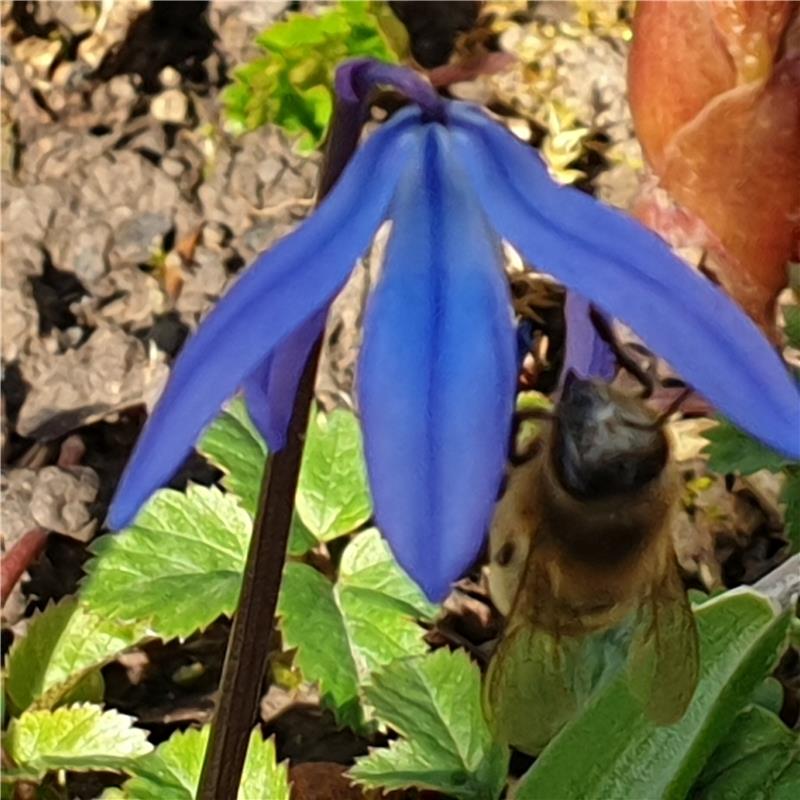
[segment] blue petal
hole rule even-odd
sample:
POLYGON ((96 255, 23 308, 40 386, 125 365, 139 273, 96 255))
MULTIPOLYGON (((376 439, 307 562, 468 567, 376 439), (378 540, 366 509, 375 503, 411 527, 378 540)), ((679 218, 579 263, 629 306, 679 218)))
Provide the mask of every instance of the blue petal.
POLYGON ((384 218, 398 181, 409 163, 416 163, 421 132, 418 112, 411 110, 401 113, 381 129, 359 150, 327 198, 303 225, 260 256, 200 326, 175 363, 168 385, 141 435, 132 458, 122 478, 108 515, 111 528, 127 526, 153 491, 166 482, 185 459, 202 430, 210 423, 223 403, 287 335, 329 303, 342 285, 384 218))
POLYGON ((285 338, 262 363, 245 380, 243 385, 245 400, 251 417, 273 453, 283 448, 299 382, 313 345, 322 334, 328 311, 327 306, 285 338))
POLYGON ((405 174, 392 207, 393 227, 382 276, 368 304, 358 375, 359 403, 365 438, 365 451, 377 521, 400 563, 435 602, 446 597, 451 582, 459 577, 477 556, 484 540, 505 463, 516 380, 515 341, 509 295, 497 238, 491 231, 463 170, 454 159, 450 134, 438 124, 431 124, 425 146, 425 156, 417 172, 405 174))
POLYGON ((582 378, 599 378, 609 382, 615 375, 616 359, 608 344, 599 336, 591 318, 591 305, 588 300, 574 291, 569 291, 565 300, 566 346, 562 376, 572 371, 582 378))
POLYGON ((580 192, 552 182, 541 157, 479 111, 464 104, 453 104, 449 115, 458 122, 453 137, 492 223, 527 259, 632 328, 652 350, 669 362, 682 376, 731 420, 775 449, 795 459, 800 458, 800 390, 771 346, 752 321, 719 289, 680 260, 660 238, 630 218, 580 192))

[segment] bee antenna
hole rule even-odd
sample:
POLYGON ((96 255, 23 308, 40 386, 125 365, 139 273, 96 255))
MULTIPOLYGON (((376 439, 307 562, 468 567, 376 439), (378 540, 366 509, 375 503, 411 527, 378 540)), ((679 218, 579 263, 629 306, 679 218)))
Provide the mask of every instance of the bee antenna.
POLYGON ((678 410, 681 405, 691 394, 693 390, 692 387, 686 386, 672 401, 664 411, 659 416, 656 421, 657 424, 661 425, 673 414, 678 410))
POLYGON ((614 334, 610 324, 593 305, 590 310, 590 318, 599 336, 612 351, 619 364, 641 384, 644 390, 641 396, 644 400, 651 396, 654 388, 654 383, 652 375, 642 369, 639 365, 624 349, 614 334))
POLYGON ((663 426, 670 416, 676 412, 681 405, 693 391, 691 387, 685 387, 670 403, 666 409, 652 422, 648 423, 639 423, 632 421, 627 421, 627 424, 634 428, 642 430, 655 430, 663 426))

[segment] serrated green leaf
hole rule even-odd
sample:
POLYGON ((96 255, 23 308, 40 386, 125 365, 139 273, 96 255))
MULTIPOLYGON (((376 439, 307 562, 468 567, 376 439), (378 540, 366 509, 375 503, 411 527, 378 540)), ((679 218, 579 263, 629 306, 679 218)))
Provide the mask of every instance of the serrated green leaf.
POLYGON ((164 639, 183 638, 206 627, 221 615, 231 615, 236 607, 251 529, 251 518, 234 499, 216 488, 190 485, 185 494, 170 490, 161 490, 138 516, 133 526, 117 534, 100 537, 89 548, 95 557, 86 566, 87 577, 82 587, 81 600, 93 613, 131 621, 147 621, 154 635, 164 639))
POLYGON ((288 545, 288 555, 295 557, 299 557, 305 554, 317 545, 318 541, 314 535, 303 523, 295 510, 293 515, 288 545))
POLYGON ((91 681, 90 674, 145 637, 146 625, 119 622, 112 617, 95 614, 79 604, 75 598, 69 598, 50 606, 32 620, 25 636, 15 642, 10 651, 6 665, 5 689, 12 709, 17 714, 35 703, 36 707, 51 708, 66 701, 97 699, 95 690, 87 694, 91 681))
MULTIPOLYGON (((268 453, 268 448, 253 422, 242 398, 235 398, 209 428, 198 447, 199 451, 215 466, 226 474, 221 483, 226 489, 238 498, 242 506, 252 517, 256 516, 261 483, 268 453)), ((289 538, 288 553, 293 556, 302 556, 317 544, 317 540, 295 513, 289 538)))
POLYGON ((256 513, 259 493, 264 468, 268 453, 266 444, 253 423, 242 398, 235 398, 209 428, 198 446, 198 450, 212 463, 225 473, 222 483, 225 488, 240 499, 243 507, 254 517, 256 513))
POLYGON ((285 567, 278 609, 284 646, 298 648, 296 660, 306 679, 319 683, 325 701, 334 711, 342 724, 355 728, 359 727, 362 717, 358 704, 358 677, 345 626, 333 594, 333 585, 321 574, 306 564, 288 563, 285 567))
POLYGON ((709 465, 712 470, 721 473, 732 473, 737 472, 742 475, 748 475, 763 469, 775 472, 790 463, 785 457, 769 448, 728 422, 723 420, 715 427, 707 431, 702 435, 710 441, 703 451, 709 455, 709 465))
POLYGON ((781 501, 785 506, 785 535, 790 543, 792 552, 800 551, 800 468, 794 467, 786 470, 786 480, 780 496, 781 501))
POLYGON ((342 723, 358 728, 365 720, 364 710, 359 703, 359 686, 365 682, 371 672, 397 658, 426 651, 422 629, 415 620, 432 618, 437 610, 397 565, 377 531, 371 530, 357 535, 347 546, 342 556, 339 577, 335 584, 306 564, 289 563, 286 568, 279 603, 280 624, 286 648, 297 648, 296 662, 307 680, 319 683, 324 697, 342 723))
POLYGON ((460 800, 495 800, 504 787, 509 755, 507 748, 493 741, 481 709, 480 673, 477 667, 463 651, 451 652, 444 649, 422 656, 394 661, 373 676, 373 683, 364 691, 379 718, 403 736, 385 748, 372 750, 368 756, 358 759, 349 774, 366 787, 390 789, 417 787, 439 791, 460 800))
POLYGON ((568 797, 572 800, 624 800, 641 797, 650 800, 683 800, 713 750, 727 734, 737 713, 749 702, 755 689, 768 675, 784 649, 789 621, 788 615, 777 616, 770 602, 750 590, 737 590, 711 599, 694 609, 700 637, 701 671, 698 687, 685 717, 676 725, 659 727, 647 720, 636 701, 630 696, 624 676, 599 693, 582 715, 567 725, 543 752, 517 787, 516 800, 535 800, 552 797, 568 797))
POLYGON ((784 692, 783 685, 774 677, 768 676, 755 690, 751 699, 752 704, 763 708, 776 714, 780 713, 784 700, 784 692))
POLYGON ((728 735, 712 755, 691 795, 694 800, 792 800, 800 795, 800 736, 785 726, 775 714, 759 707, 754 707, 738 715, 728 735))
POLYGON ((252 732, 248 748, 237 800, 254 800, 258 798, 267 797, 271 800, 290 800, 290 794, 287 763, 278 764, 276 760, 275 745, 273 738, 264 740, 257 728, 252 732))
POLYGON ((372 599, 376 604, 385 606, 403 614, 422 619, 432 619, 438 611, 438 606, 428 601, 421 589, 409 578, 396 562, 387 544, 376 529, 370 529, 353 538, 348 544, 341 557, 337 587, 340 594, 345 594, 365 600, 372 599))
MULTIPOLYGON (((199 729, 191 729, 173 734, 169 740, 159 745, 155 751, 138 761, 134 768, 134 776, 119 789, 108 790, 103 796, 103 800, 194 800, 198 786, 209 735, 209 726, 199 729)), ((277 764, 273 739, 264 740, 257 729, 251 733, 237 800, 289 800, 288 774, 286 764, 277 764)))
POLYGON ((784 309, 784 315, 785 325, 784 329, 789 345, 796 349, 800 349, 800 307, 794 306, 789 306, 784 309))
POLYGON ((61 695, 56 703, 51 702, 49 695, 43 699, 36 702, 29 708, 52 708, 61 705, 70 705, 83 703, 102 704, 105 693, 105 682, 100 668, 94 668, 89 670, 61 695))
POLYGON ((39 779, 52 770, 87 771, 92 770, 129 771, 137 759, 151 752, 152 748, 145 731, 133 727, 134 719, 112 710, 105 711, 99 706, 87 704, 60 707, 54 710, 29 710, 13 721, 3 739, 4 750, 17 766, 16 775, 39 779))
POLYGON ((299 479, 296 501, 297 512, 305 525, 320 541, 327 541, 354 530, 369 519, 372 509, 363 454, 360 427, 354 413, 338 408, 329 414, 314 412, 310 421, 299 479))
POLYGON ((292 134, 299 136, 299 150, 307 152, 319 146, 325 136, 332 111, 332 93, 334 70, 341 61, 350 57, 369 56, 388 62, 397 62, 397 56, 387 38, 383 35, 381 22, 368 3, 348 1, 329 8, 319 15, 293 14, 285 21, 276 23, 258 36, 256 42, 267 54, 236 69, 234 73, 234 83, 224 91, 223 100, 228 120, 235 131, 252 130, 268 122, 276 123, 292 134))

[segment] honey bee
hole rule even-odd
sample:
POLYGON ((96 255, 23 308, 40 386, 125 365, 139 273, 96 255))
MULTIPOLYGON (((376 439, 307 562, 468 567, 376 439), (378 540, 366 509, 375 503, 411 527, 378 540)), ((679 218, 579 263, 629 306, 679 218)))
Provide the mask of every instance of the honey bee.
POLYGON ((698 676, 698 641, 694 618, 679 575, 670 533, 670 519, 679 493, 677 475, 671 463, 667 436, 659 419, 637 398, 626 396, 602 382, 568 377, 550 426, 535 457, 513 471, 493 518, 490 543, 490 590, 496 606, 507 618, 505 631, 488 667, 484 690, 484 709, 497 737, 532 756, 538 754, 550 740, 626 662, 628 686, 649 717, 657 724, 673 724, 682 717, 694 693, 698 676))

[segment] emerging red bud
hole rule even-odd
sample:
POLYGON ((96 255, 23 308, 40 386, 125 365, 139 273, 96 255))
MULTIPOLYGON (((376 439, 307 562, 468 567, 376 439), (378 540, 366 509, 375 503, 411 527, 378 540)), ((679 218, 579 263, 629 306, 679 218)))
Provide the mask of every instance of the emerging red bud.
POLYGON ((772 333, 775 299, 787 280, 786 264, 800 254, 800 6, 783 2, 673 2, 637 3, 629 68, 629 95, 636 131, 648 161, 673 203, 666 208, 655 192, 642 198, 635 213, 673 242, 691 240, 708 248, 709 264, 727 290, 763 328, 772 333))

